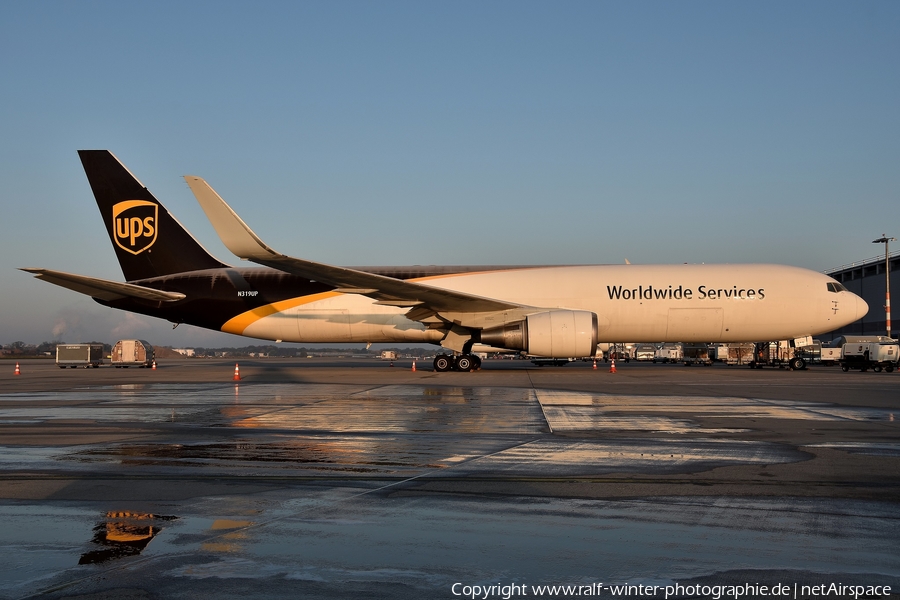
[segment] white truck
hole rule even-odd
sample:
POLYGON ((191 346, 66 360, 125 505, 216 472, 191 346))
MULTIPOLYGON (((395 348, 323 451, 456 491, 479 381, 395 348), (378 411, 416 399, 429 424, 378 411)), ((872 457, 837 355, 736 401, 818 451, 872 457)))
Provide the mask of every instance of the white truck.
POLYGON ((838 346, 837 347, 823 346, 820 352, 820 360, 822 365, 831 365, 840 364, 842 357, 842 347, 838 346))
POLYGON ((870 368, 875 372, 885 371, 889 373, 898 367, 898 360, 900 360, 900 346, 897 341, 885 336, 871 336, 879 338, 874 340, 849 342, 844 343, 840 362, 842 371, 847 372, 851 369, 858 369, 864 373, 870 368))
POLYGON ((680 362, 684 358, 683 345, 679 343, 664 343, 656 351, 653 361, 654 363, 659 362, 665 363, 669 362, 674 363, 680 362))

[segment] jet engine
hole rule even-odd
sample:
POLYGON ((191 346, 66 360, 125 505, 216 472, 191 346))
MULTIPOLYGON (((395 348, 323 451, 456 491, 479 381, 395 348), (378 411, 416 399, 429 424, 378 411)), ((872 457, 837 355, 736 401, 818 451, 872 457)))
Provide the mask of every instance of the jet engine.
POLYGON ((498 327, 482 330, 480 338, 481 343, 491 346, 515 350, 521 350, 531 355, 555 358, 568 358, 593 356, 598 342, 598 320, 595 312, 559 309, 528 315, 525 320, 498 327))

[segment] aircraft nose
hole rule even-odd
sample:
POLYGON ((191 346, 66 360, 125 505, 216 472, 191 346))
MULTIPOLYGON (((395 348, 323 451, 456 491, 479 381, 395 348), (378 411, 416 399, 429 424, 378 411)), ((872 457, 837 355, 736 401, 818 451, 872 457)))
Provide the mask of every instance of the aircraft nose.
POLYGON ((855 295, 856 303, 856 311, 855 309, 856 317, 854 320, 858 320, 864 317, 868 313, 869 307, 867 303, 860 297, 855 295))

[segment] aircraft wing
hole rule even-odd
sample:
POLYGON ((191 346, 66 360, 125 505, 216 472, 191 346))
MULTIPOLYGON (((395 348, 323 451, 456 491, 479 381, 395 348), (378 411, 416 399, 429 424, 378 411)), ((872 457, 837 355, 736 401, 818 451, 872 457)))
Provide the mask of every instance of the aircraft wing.
POLYGON ((86 295, 105 301, 113 301, 128 297, 136 298, 145 300, 167 302, 176 301, 185 298, 185 294, 158 290, 133 284, 117 282, 40 268, 21 268, 20 270, 34 274, 37 278, 86 295))
POLYGON ((469 313, 485 313, 527 308, 519 304, 453 291, 342 267, 333 266, 287 256, 276 251, 264 243, 203 179, 195 176, 185 176, 185 179, 222 241, 231 252, 240 258, 324 283, 335 286, 338 292, 359 294, 375 298, 379 304, 402 307, 429 309, 434 312, 469 313))

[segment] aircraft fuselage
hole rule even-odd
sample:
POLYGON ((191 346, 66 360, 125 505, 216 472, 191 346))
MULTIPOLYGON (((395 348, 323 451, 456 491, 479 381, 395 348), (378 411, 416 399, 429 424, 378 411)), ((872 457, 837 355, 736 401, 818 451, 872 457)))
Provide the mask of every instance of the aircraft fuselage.
MULTIPOLYGON (((833 279, 807 269, 778 265, 595 265, 551 267, 468 267, 465 271, 444 267, 363 268, 370 271, 441 288, 533 306, 591 311, 597 315, 601 339, 640 342, 678 341, 731 342, 788 339, 832 331, 861 317, 868 307, 851 292, 832 290, 833 279)), ((152 288, 184 293, 186 299, 168 304, 126 298, 101 304, 198 326, 256 338, 297 342, 440 342, 443 333, 404 316, 408 308, 381 305, 364 295, 336 292, 334 287, 269 268, 226 268, 188 272, 132 282, 152 288)))

